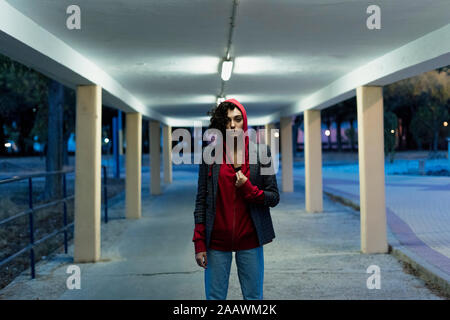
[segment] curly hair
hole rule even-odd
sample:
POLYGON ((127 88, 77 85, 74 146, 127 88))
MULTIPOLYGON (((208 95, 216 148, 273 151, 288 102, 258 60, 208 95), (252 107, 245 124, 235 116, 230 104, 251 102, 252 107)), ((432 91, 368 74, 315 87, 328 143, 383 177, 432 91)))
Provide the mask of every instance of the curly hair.
POLYGON ((207 112, 207 115, 211 116, 210 122, 209 129, 212 128, 217 129, 221 131, 223 137, 225 137, 226 129, 227 124, 229 120, 227 114, 228 116, 228 110, 234 110, 237 106, 230 102, 226 102, 226 101, 221 103, 217 106, 212 108, 211 110, 207 112))

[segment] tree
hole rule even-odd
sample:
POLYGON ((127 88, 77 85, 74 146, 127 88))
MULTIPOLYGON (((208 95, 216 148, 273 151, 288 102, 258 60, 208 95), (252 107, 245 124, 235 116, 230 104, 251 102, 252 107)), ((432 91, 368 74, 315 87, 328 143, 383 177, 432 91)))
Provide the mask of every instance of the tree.
MULTIPOLYGON (((334 120, 335 122, 334 110, 331 110, 331 108, 328 108, 323 110, 322 109, 321 114, 322 122, 324 122, 328 130, 331 132, 331 124, 334 120)), ((331 134, 327 136, 327 140, 328 146, 327 148, 328 150, 332 150, 331 134)))
POLYGON ((337 104, 335 114, 336 128, 337 132, 336 133, 337 151, 340 152, 342 151, 342 143, 341 124, 344 122, 347 115, 344 109, 345 109, 345 105, 346 101, 337 104))
POLYGON ((338 137, 337 135, 338 145, 338 149, 342 150, 341 123, 345 122, 349 122, 350 128, 345 130, 344 133, 347 138, 349 142, 351 147, 351 151, 355 150, 355 146, 357 139, 356 131, 353 126, 353 122, 357 117, 357 113, 356 96, 346 100, 338 104, 339 108, 336 114, 336 119, 338 131, 338 137))
MULTIPOLYGON (((63 165, 69 165, 68 156, 68 141, 71 135, 75 130, 75 109, 76 98, 75 91, 71 89, 64 86, 63 98, 63 145, 62 149, 63 157, 63 165)), ((46 103, 44 107, 40 108, 37 114, 32 131, 33 135, 38 137, 38 142, 42 144, 47 144, 48 118, 48 104, 46 103)), ((46 93, 48 90, 46 88, 46 93)))
POLYGON ((394 163, 395 150, 396 138, 395 131, 397 130, 397 126, 398 120, 396 114, 391 111, 386 111, 388 112, 384 112, 384 150, 385 156, 389 156, 390 163, 394 163), (394 129, 394 133, 390 132, 394 129))
MULTIPOLYGON (((413 94, 418 100, 420 104, 420 110, 413 116, 417 117, 421 116, 420 120, 425 127, 430 131, 431 140, 431 144, 430 148, 433 154, 437 152, 439 140, 439 135, 443 122, 449 120, 450 110, 450 77, 445 69, 440 72, 435 70, 426 73, 414 80, 414 87, 413 94)), ((419 121, 415 121, 416 125, 419 121)))
POLYGON ((410 124, 410 130, 413 136, 419 147, 419 150, 422 150, 422 146, 424 142, 432 141, 432 132, 426 124, 432 116, 430 113, 428 108, 420 107, 413 117, 410 124))
MULTIPOLYGON (((354 97, 339 103, 332 107, 322 110, 322 114, 324 114, 324 119, 329 117, 331 122, 336 121, 336 128, 337 132, 336 136, 337 144, 337 149, 339 152, 342 151, 342 145, 341 124, 346 121, 352 122, 356 117, 356 98, 354 97)), ((356 137, 354 129, 351 134, 348 130, 346 135, 350 142, 353 150, 354 145, 356 137), (353 137, 350 140, 349 135, 353 137)), ((354 124, 350 123, 352 129, 354 124)))
POLYGON ((353 121, 350 121, 350 128, 349 128, 344 131, 345 135, 350 143, 351 148, 351 152, 355 150, 355 144, 357 137, 356 131, 353 127, 353 121))
POLYGON ((0 154, 5 154, 4 141, 14 135, 15 141, 19 146, 20 152, 22 154, 32 151, 34 137, 31 131, 35 117, 36 112, 45 104, 47 81, 45 77, 31 69, 4 56, 0 55, 0 154), (5 134, 5 128, 8 134, 5 134))
MULTIPOLYGON (((4 151, 4 141, 9 138, 14 138, 18 145, 22 154, 28 154, 32 151, 32 147, 36 137, 36 141, 46 145, 46 171, 59 171, 63 169, 63 163, 68 164, 67 149, 68 140, 75 127, 75 95, 74 91, 64 87, 59 83, 31 69, 4 56, 0 56, 0 154, 4 151)), ((62 177, 58 175, 46 176, 45 191, 43 196, 46 200, 62 196, 62 177)))
POLYGON ((384 87, 384 98, 385 112, 389 111, 393 112, 402 119, 403 127, 408 128, 409 134, 416 143, 419 150, 421 150, 423 144, 429 144, 430 148, 433 152, 437 151, 440 136, 445 137, 448 131, 448 127, 444 129, 442 125, 444 121, 448 120, 449 115, 450 69, 445 67, 425 73, 419 76, 402 80, 388 86, 384 87))
MULTIPOLYGON (((58 82, 54 80, 49 82, 48 103, 48 125, 46 161, 46 172, 57 171, 61 171, 63 166, 63 116, 64 94, 64 87, 58 82)), ((54 174, 46 176, 44 199, 49 200, 55 198, 61 198, 63 186, 62 183, 62 174, 54 174)))
MULTIPOLYGON (((404 130, 410 127, 412 117, 416 112, 419 106, 417 101, 412 94, 413 90, 413 84, 410 78, 405 80, 402 80, 387 86, 383 87, 384 108, 384 112, 394 112, 398 118, 401 119, 403 133, 401 134, 405 136, 405 141, 406 145, 403 145, 403 137, 400 136, 400 143, 399 148, 406 148, 410 147, 412 148, 416 147, 410 143, 416 141, 419 150, 423 147, 417 140, 413 140, 414 133, 410 130, 404 130)), ((396 124, 395 129, 399 134, 399 129, 396 124)))

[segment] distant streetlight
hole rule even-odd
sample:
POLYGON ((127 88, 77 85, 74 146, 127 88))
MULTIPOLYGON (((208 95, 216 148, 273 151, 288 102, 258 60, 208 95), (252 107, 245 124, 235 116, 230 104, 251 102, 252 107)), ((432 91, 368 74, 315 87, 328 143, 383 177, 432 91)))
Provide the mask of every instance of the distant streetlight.
POLYGON ((10 148, 11 147, 11 143, 8 142, 3 145, 7 148, 10 148))
POLYGON ((326 129, 328 130, 325 130, 325 134, 326 136, 330 136, 330 130, 326 129))
POLYGON ((448 126, 448 122, 446 121, 444 121, 443 124, 444 127, 447 127, 448 126))
POLYGON ((107 138, 105 138, 104 141, 105 143, 109 143, 109 139, 107 138))
POLYGON ((395 130, 391 129, 391 133, 394 134, 395 132, 395 130))

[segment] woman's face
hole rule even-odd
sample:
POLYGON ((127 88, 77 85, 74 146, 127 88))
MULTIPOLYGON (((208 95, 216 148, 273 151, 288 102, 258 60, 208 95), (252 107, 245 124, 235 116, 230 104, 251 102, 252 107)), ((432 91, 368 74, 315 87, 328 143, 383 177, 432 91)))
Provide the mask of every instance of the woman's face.
MULTIPOLYGON (((228 109, 228 113, 227 115, 228 119, 226 129, 236 130, 240 129, 243 130, 243 117, 238 107, 236 107, 232 110, 228 109)), ((235 135, 234 132, 233 135, 235 135)))

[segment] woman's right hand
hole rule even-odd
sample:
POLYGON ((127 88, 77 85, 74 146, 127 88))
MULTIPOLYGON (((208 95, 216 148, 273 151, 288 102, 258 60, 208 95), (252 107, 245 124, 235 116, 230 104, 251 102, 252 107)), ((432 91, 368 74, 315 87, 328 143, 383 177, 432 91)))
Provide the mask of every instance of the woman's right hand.
POLYGON ((195 257, 197 264, 201 267, 202 267, 206 269, 207 263, 207 256, 206 252, 200 252, 196 254, 195 253, 195 257))

